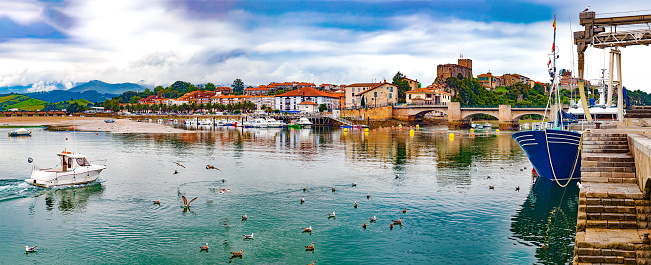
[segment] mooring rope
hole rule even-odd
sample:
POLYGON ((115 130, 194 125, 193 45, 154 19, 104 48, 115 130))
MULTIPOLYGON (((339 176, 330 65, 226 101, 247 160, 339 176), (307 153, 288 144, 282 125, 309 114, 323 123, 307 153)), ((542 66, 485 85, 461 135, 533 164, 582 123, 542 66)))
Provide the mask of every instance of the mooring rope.
POLYGON ((547 133, 547 129, 545 129, 545 137, 548 156, 551 168, 551 170, 553 174, 555 182, 560 186, 564 188, 571 182, 573 174, 574 174, 582 148, 583 134, 586 132, 582 132, 576 156, 572 170, 571 174, 569 176, 568 180, 565 184, 561 184, 557 178, 553 165, 549 149, 549 146, 547 133))

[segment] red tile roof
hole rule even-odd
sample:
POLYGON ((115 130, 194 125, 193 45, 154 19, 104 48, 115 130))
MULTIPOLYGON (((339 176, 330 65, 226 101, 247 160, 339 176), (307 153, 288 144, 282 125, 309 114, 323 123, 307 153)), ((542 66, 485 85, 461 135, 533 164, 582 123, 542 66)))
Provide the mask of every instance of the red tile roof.
POLYGON ((311 101, 304 101, 298 104, 299 105, 318 105, 318 104, 311 101))
POLYGON ((317 90, 311 87, 304 87, 302 88, 290 91, 287 92, 276 96, 277 97, 292 97, 296 96, 321 97, 325 97, 338 98, 338 95, 334 95, 329 93, 317 90))

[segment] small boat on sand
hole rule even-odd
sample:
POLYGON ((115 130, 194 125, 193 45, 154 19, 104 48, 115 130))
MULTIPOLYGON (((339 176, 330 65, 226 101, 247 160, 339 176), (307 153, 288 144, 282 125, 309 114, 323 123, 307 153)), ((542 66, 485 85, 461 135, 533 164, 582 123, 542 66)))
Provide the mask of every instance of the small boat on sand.
POLYGON ((106 123, 113 123, 116 121, 113 119, 108 119, 103 121, 106 123))

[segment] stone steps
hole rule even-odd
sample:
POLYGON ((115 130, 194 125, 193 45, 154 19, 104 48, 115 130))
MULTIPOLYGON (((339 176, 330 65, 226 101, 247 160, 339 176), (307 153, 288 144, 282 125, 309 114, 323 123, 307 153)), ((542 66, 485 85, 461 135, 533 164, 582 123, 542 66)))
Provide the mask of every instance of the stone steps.
POLYGON ((584 142, 583 150, 590 149, 613 150, 611 149, 625 149, 627 152, 628 150, 628 144, 620 144, 600 145, 596 145, 598 144, 592 145, 586 145, 584 142))
POLYGON ((635 167, 585 167, 581 166, 581 172, 635 172, 635 167))
POLYGON ((583 232, 577 232, 575 250, 574 264, 649 264, 650 260, 648 254, 650 249, 649 245, 645 243, 644 237, 645 235, 636 229, 610 229, 590 228, 583 232))
POLYGON ((632 155, 628 154, 611 154, 591 153, 586 153, 582 154, 582 163, 586 161, 608 162, 634 162, 632 155))

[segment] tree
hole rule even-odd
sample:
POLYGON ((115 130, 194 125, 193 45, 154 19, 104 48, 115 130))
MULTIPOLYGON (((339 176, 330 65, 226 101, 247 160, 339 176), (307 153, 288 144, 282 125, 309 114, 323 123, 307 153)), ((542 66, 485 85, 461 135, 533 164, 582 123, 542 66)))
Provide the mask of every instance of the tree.
POLYGON ((361 101, 361 107, 365 107, 366 105, 365 98, 366 97, 362 96, 361 101))
POLYGON ((244 84, 242 80, 238 78, 234 80, 231 86, 233 89, 233 93, 236 94, 242 94, 244 89, 244 84))
POLYGON ((396 85, 398 92, 398 96, 397 94, 399 104, 400 103, 402 103, 406 102, 406 96, 405 92, 409 90, 410 90, 410 88, 409 83, 405 80, 405 76, 399 71, 394 75, 393 79, 392 84, 396 85))
POLYGON ((320 104, 319 107, 319 112, 323 112, 327 110, 328 108, 326 104, 320 104))
POLYGON ((213 91, 217 88, 216 87, 213 83, 210 82, 206 84, 204 89, 207 90, 213 91))

